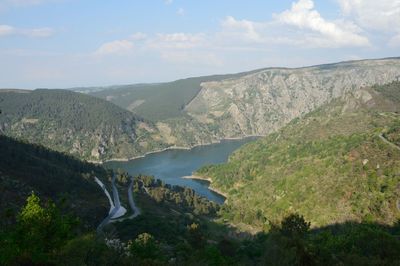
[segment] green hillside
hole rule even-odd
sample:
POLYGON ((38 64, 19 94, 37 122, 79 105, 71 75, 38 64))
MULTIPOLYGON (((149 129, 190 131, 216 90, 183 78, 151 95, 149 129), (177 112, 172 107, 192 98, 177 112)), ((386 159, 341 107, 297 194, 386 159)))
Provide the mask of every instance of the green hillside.
POLYGON ((66 210, 81 218, 82 222, 86 225, 93 228, 100 222, 107 213, 108 209, 107 202, 102 191, 93 180, 93 176, 98 176, 100 178, 106 178, 106 170, 91 164, 82 162, 71 157, 57 152, 52 151, 38 145, 34 145, 18 141, 0 134, 0 192, 1 196, 0 205, 1 224, 6 224, 10 215, 18 210, 24 204, 27 197, 33 191, 44 200, 50 199, 64 206, 66 210))
POLYGON ((259 70, 235 74, 208 76, 183 79, 165 83, 147 84, 139 84, 119 86, 104 87, 103 89, 95 88, 76 88, 73 90, 84 91, 88 90, 89 94, 100 98, 108 100, 113 103, 140 116, 153 121, 165 120, 166 119, 180 117, 184 114, 183 109, 197 94, 201 90, 201 82, 218 81, 231 78, 236 78, 259 71, 259 70))
MULTIPOLYGON (((35 195, 29 196, 26 203, 16 216, 16 223, 0 227, 0 263, 6 265, 397 265, 400 260, 398 251, 400 247, 400 225, 388 226, 375 223, 355 223, 349 222, 310 229, 310 223, 299 214, 292 214, 272 225, 270 231, 252 235, 222 223, 213 221, 218 206, 194 194, 192 190, 185 188, 168 186, 147 176, 135 177, 134 188, 135 200, 142 212, 138 217, 108 224, 103 232, 96 235, 93 231, 81 231, 77 229, 72 217, 60 214, 57 206, 47 204, 39 197, 35 195)), ((121 174, 119 178, 118 189, 125 194, 127 185, 124 181, 127 174, 121 174)))
MULTIPOLYGON (((199 173, 213 177, 212 185, 229 194, 227 202, 221 207, 195 194, 192 189, 170 186, 146 176, 135 177, 133 187, 134 199, 141 211, 140 215, 132 219, 127 218, 106 225, 103 232, 96 235, 92 229, 108 212, 106 197, 91 179, 94 174, 107 180, 103 169, 36 145, 27 144, 0 135, 0 164, 2 225, 0 229, 0 264, 11 265, 250 265, 397 265, 400 260, 398 251, 400 247, 397 204, 400 194, 397 187, 400 182, 400 152, 396 146, 400 124, 398 114, 400 105, 396 97, 399 83, 386 85, 355 92, 333 102, 300 119, 294 121, 281 130, 261 140, 247 145, 233 154, 228 164, 202 168, 199 173), (87 226, 83 231, 67 217, 59 214, 56 207, 44 203, 51 198, 64 210, 81 218, 87 226), (257 229, 250 233, 241 229, 250 226, 257 229), (23 201, 33 190, 37 196, 30 196, 24 206, 23 201), (265 230, 254 235, 260 228, 265 230)), ((117 185, 123 206, 128 206, 127 192, 130 176, 119 172, 117 185)))
POLYGON ((224 218, 236 224, 246 224, 258 228, 268 229, 272 223, 280 220, 289 213, 299 212, 314 226, 318 226, 347 221, 373 221, 388 224, 392 224, 400 218, 399 202, 400 198, 400 148, 391 144, 398 141, 400 118, 399 114, 400 108, 400 82, 354 92, 336 100, 299 119, 296 119, 280 130, 258 141, 246 145, 231 156, 227 164, 203 167, 196 174, 212 178, 212 186, 228 194, 228 200, 223 212, 224 218))
POLYGON ((72 154, 84 159, 101 160, 112 158, 122 158, 131 157, 142 154, 149 149, 158 149, 161 143, 150 136, 155 131, 152 125, 135 116, 130 112, 104 100, 83 94, 64 90, 50 90, 40 89, 35 91, 0 90, 0 108, 3 112, 0 116, 0 132, 15 137, 34 143, 41 144, 51 149, 72 154), (140 136, 141 142, 136 141, 140 136))

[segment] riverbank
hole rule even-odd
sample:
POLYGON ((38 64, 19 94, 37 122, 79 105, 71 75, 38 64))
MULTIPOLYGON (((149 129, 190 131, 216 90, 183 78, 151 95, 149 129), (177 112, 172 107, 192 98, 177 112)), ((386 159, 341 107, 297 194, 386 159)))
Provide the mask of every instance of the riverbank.
POLYGON ((184 176, 181 178, 195 180, 207 181, 209 184, 208 189, 221 196, 225 198, 225 202, 227 202, 228 198, 228 196, 227 194, 223 192, 218 189, 212 187, 212 179, 208 177, 199 176, 195 175, 192 175, 188 176, 184 176))
POLYGON ((146 157, 146 156, 151 154, 158 153, 171 150, 190 150, 197 147, 207 146, 209 145, 218 144, 224 141, 237 140, 243 140, 249 138, 258 138, 265 137, 262 135, 246 135, 248 136, 240 137, 231 137, 220 139, 220 140, 209 143, 198 144, 186 147, 184 146, 172 146, 157 150, 153 151, 146 152, 145 154, 132 157, 128 158, 115 158, 104 160, 87 160, 87 162, 97 164, 103 164, 109 162, 126 162, 137 159, 146 157))

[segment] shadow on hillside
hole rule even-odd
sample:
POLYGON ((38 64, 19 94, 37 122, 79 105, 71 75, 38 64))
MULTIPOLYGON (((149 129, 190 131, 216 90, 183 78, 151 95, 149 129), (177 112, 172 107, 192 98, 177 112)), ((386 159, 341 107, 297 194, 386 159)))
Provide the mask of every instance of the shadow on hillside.
POLYGON ((368 222, 361 223, 351 222, 330 225, 318 228, 309 229, 309 224, 299 215, 294 215, 296 219, 286 218, 278 225, 273 225, 271 230, 267 233, 259 233, 255 235, 240 231, 225 224, 219 223, 205 216, 198 216, 185 211, 173 204, 158 202, 145 193, 139 192, 136 196, 136 200, 143 211, 142 215, 134 219, 112 224, 106 229, 106 235, 126 241, 135 239, 140 234, 149 233, 161 243, 165 244, 171 252, 170 256, 178 259, 182 263, 194 263, 193 258, 197 258, 196 263, 203 265, 222 265, 226 264, 239 265, 400 265, 400 222, 391 226, 368 222), (208 254, 212 250, 212 255, 208 254), (194 253, 190 255, 185 253, 194 253))
MULTIPOLYGON (((71 156, 48 149, 40 145, 30 144, 0 134, 0 181, 1 187, 0 214, 2 218, 13 217, 12 213, 16 213, 25 202, 26 198, 34 191, 38 195, 45 200, 50 199, 58 205, 66 206, 67 211, 71 211, 76 215, 81 218, 83 222, 91 226, 95 226, 103 219, 107 212, 108 203, 103 194, 96 184, 92 181, 91 176, 96 175, 100 177, 106 177, 106 172, 103 168, 89 163, 83 162, 71 156)), ((5 221, 3 218, 1 222, 5 221)))

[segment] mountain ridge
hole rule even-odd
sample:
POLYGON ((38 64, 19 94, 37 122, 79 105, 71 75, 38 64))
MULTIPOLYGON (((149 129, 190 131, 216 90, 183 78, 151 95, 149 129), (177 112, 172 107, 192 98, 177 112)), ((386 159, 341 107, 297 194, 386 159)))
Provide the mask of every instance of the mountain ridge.
POLYGON ((279 129, 295 118, 302 116, 335 98, 340 97, 349 91, 358 91, 361 87, 387 83, 400 78, 400 58, 353 61, 295 69, 278 69, 266 68, 261 71, 245 72, 250 74, 211 81, 203 81, 203 77, 182 80, 177 83, 169 83, 154 87, 147 87, 139 91, 128 89, 103 91, 101 97, 95 93, 90 95, 64 90, 36 90, 31 93, 16 93, 0 91, 0 108, 4 113, 0 118, 0 129, 8 135, 21 138, 45 145, 50 148, 65 152, 69 152, 87 160, 101 162, 112 159, 126 159, 139 157, 148 153, 176 147, 186 148, 214 143, 224 139, 252 136, 264 136, 279 129), (53 105, 48 105, 53 120, 49 119, 47 111, 40 113, 43 117, 41 127, 46 127, 51 140, 40 138, 38 125, 30 116, 32 106, 26 107, 29 96, 32 104, 40 107, 40 101, 53 101, 53 105), (69 135, 70 125, 78 124, 80 128, 72 128, 74 139, 64 138, 69 135), (18 112, 7 115, 8 110, 12 110, 22 108, 18 112), (65 98, 58 97, 57 103, 54 95, 65 93, 65 98), (78 123, 81 115, 85 118, 86 123, 78 123), (116 99, 120 99, 125 104, 117 106, 116 99), (42 93, 43 99, 33 96, 42 93), (12 105, 6 103, 12 98, 12 105), (66 116, 70 118, 68 122, 64 121, 66 116), (56 109, 59 104, 63 109, 56 109), (96 121, 92 126, 91 120, 96 121), (122 108, 131 108, 131 111, 122 108))
POLYGON ((155 85, 159 85, 165 83, 195 78, 205 78, 215 76, 235 75, 244 74, 251 72, 257 72, 265 70, 276 69, 297 69, 319 67, 335 65, 339 65, 345 63, 353 63, 367 61, 389 60, 392 59, 399 60, 400 56, 393 56, 391 57, 375 58, 359 59, 349 60, 345 60, 329 63, 314 64, 312 65, 297 67, 280 67, 276 66, 259 68, 251 70, 245 71, 241 71, 234 73, 216 74, 196 76, 190 76, 185 78, 168 81, 152 82, 148 83, 144 82, 135 83, 117 84, 108 85, 100 86, 83 86, 71 87, 49 88, 36 88, 39 89, 59 89, 70 90, 74 91, 81 92, 85 91, 85 89, 99 88, 99 89, 103 88, 104 90, 111 89, 118 89, 119 87, 134 86, 155 85))

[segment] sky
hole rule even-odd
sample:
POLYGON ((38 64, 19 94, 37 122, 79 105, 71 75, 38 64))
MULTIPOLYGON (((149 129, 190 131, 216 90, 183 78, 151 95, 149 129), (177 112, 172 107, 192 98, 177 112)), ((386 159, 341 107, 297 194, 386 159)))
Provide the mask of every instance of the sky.
POLYGON ((351 60, 400 56, 400 0, 206 0, 113 0, 0 0, 0 88, 63 88, 85 86, 96 86, 169 81, 194 76, 240 72, 267 67, 296 67, 351 60))

